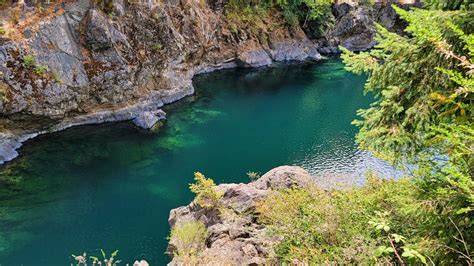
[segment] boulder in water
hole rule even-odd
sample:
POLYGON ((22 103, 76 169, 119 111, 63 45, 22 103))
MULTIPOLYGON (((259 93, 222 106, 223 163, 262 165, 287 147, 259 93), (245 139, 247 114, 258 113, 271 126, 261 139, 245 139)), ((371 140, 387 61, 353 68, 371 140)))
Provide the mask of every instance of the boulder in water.
POLYGON ((153 111, 147 111, 141 112, 134 120, 133 118, 133 122, 135 125, 144 129, 151 129, 155 124, 161 120, 167 119, 166 118, 166 113, 160 109, 159 110, 153 111))

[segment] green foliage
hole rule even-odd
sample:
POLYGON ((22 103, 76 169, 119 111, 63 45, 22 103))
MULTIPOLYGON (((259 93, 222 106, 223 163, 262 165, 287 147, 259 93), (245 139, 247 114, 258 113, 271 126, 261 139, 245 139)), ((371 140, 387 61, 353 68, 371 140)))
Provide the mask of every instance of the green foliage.
POLYGON ((208 236, 207 229, 201 221, 188 221, 186 222, 178 223, 172 228, 170 236, 170 241, 176 248, 175 254, 172 255, 176 256, 182 262, 186 265, 186 264, 190 264, 195 265, 199 252, 203 250, 205 247, 206 240, 208 236))
POLYGON ((255 31, 262 27, 264 23, 262 19, 268 12, 271 13, 277 10, 281 11, 287 25, 291 27, 299 24, 304 28, 311 31, 310 33, 315 36, 321 36, 327 28, 333 22, 333 18, 331 8, 334 0, 264 0, 260 1, 244 0, 229 0, 226 4, 226 16, 230 24, 231 28, 239 28, 238 25, 243 25, 255 31))
POLYGON ((247 175, 250 179, 252 181, 258 180, 261 176, 261 174, 257 172, 251 171, 250 170, 247 174, 247 175))
MULTIPOLYGON (((118 265, 121 261, 116 259, 117 256, 119 251, 117 250, 113 251, 110 256, 107 256, 105 251, 102 249, 100 249, 103 260, 100 259, 96 256, 88 256, 92 263, 92 266, 98 265, 102 265, 103 262, 104 264, 105 265, 110 266, 114 266, 118 265)), ((81 255, 75 255, 73 254, 71 255, 75 262, 70 264, 72 265, 81 266, 87 266, 88 264, 88 260, 86 252, 82 252, 84 253, 81 255)))
MULTIPOLYGON (((6 30, 2 27, 0 27, 0 35, 5 35, 6 34, 6 30)), ((1 7, 1 3, 0 5, 1 7)))
POLYGON ((25 55, 23 58, 23 66, 26 68, 31 68, 35 66, 36 64, 36 60, 34 56, 32 55, 25 55))
POLYGON ((150 47, 153 51, 161 54, 161 53, 165 52, 165 49, 161 43, 156 43, 154 44, 150 47))
POLYGON ((58 73, 57 72, 53 72, 52 75, 53 80, 57 83, 61 83, 62 82, 58 73))
POLYGON ((48 69, 47 66, 41 65, 36 65, 33 70, 34 73, 41 76, 47 73, 48 69))
MULTIPOLYGON (((23 58, 23 67, 31 71, 38 76, 47 77, 46 75, 48 72, 48 67, 44 65, 37 64, 36 59, 34 56, 29 54, 30 55, 25 55, 23 58)), ((61 82, 57 73, 51 73, 48 77, 57 82, 61 82)))
POLYGON ((449 10, 458 10, 462 9, 467 10, 474 10, 474 3, 470 0, 424 0, 425 5, 428 7, 436 9, 449 10))
POLYGON ((220 200, 222 196, 222 193, 216 190, 216 186, 213 180, 209 178, 206 178, 203 174, 199 172, 195 172, 195 179, 194 177, 195 183, 190 185, 190 190, 196 194, 195 201, 198 205, 204 208, 211 208, 218 207, 220 200))
POLYGON ((291 21, 287 19, 288 15, 285 15, 285 19, 289 25, 294 25, 295 21, 301 23, 302 27, 306 29, 312 36, 319 37, 323 35, 325 31, 333 22, 333 18, 331 8, 334 1, 332 0, 284 0, 279 2, 279 6, 284 12, 284 14, 293 14, 292 16, 298 18, 291 21))
POLYGON ((235 0, 231 0, 226 3, 225 12, 226 18, 229 24, 229 27, 232 32, 237 33, 239 29, 249 29, 252 33, 256 34, 265 25, 263 20, 267 15, 267 7, 260 5, 253 5, 245 1, 235 0))
POLYGON ((401 265, 405 264, 406 260, 411 264, 420 263, 427 264, 427 259, 416 250, 407 245, 405 245, 407 240, 404 236, 395 233, 391 233, 391 229, 388 219, 389 213, 376 211, 375 216, 369 223, 382 238, 382 239, 386 238, 385 243, 383 242, 375 249, 374 256, 379 259, 382 258, 388 261, 396 259, 401 265))
MULTIPOLYGON (((474 39, 472 23, 473 12, 455 11, 423 10, 417 9, 407 11, 394 7, 401 17, 410 23, 407 28, 408 36, 400 36, 390 32, 378 25, 377 47, 370 52, 355 54, 343 49, 344 53, 342 57, 349 70, 356 73, 366 73, 370 76, 364 88, 375 95, 376 101, 367 109, 358 112, 362 119, 354 122, 360 129, 357 140, 361 147, 371 150, 381 157, 397 162, 405 163, 409 162, 417 166, 415 173, 420 191, 419 199, 431 204, 437 215, 431 217, 430 226, 431 234, 437 238, 442 248, 436 262, 446 264, 473 263, 472 254, 474 247, 474 237, 463 239, 463 233, 474 231, 473 213, 474 209, 474 104, 474 39)), ((405 255, 409 257, 419 257, 410 249, 405 255)))
POLYGON ((260 221, 267 227, 272 235, 280 236, 284 240, 275 247, 277 257, 283 261, 292 262, 302 262, 312 264, 358 264, 363 265, 379 263, 386 264, 395 264, 400 262, 396 255, 405 256, 402 260, 408 262, 424 262, 427 256, 435 260, 442 256, 439 252, 439 244, 437 239, 432 237, 429 228, 429 220, 434 218, 436 214, 432 210, 417 199, 420 190, 412 180, 404 179, 397 181, 385 181, 370 177, 366 186, 343 191, 334 191, 326 192, 314 187, 303 189, 291 189, 275 192, 258 204, 257 209, 260 221))

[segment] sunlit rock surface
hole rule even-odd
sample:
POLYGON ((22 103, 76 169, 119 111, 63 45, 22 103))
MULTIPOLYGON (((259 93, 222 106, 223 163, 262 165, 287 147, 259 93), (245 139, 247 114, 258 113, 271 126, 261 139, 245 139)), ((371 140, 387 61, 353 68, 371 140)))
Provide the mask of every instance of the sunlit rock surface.
MULTIPOLYGON (((221 184, 216 188, 224 194, 221 200, 222 209, 225 209, 225 213, 221 210, 202 208, 194 203, 186 206, 171 210, 168 224, 172 227, 181 222, 190 221, 202 221, 206 227, 210 237, 206 240, 207 246, 199 255, 199 262, 206 264, 234 265, 267 264, 272 263, 272 245, 280 240, 266 234, 266 228, 259 224, 255 212, 256 203, 264 198, 274 189, 294 188, 309 186, 315 182, 306 170, 296 166, 280 166, 269 171, 256 181, 246 184, 221 184), (233 213, 230 216, 227 212, 233 213)), ((171 255, 177 250, 172 238, 167 249, 171 255)), ((181 261, 175 257, 169 265, 181 265, 181 261)))

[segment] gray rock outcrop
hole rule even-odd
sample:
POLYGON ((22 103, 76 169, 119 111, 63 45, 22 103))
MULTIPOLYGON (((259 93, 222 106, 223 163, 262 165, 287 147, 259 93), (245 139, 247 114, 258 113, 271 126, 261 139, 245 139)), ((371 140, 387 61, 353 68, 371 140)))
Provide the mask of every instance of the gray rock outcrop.
MULTIPOLYGON (((372 48, 375 44, 374 38, 375 32, 374 22, 371 11, 367 8, 364 7, 360 8, 351 8, 347 11, 347 7, 342 11, 338 11, 338 13, 343 14, 335 25, 330 35, 335 39, 332 41, 352 51, 363 51, 372 48)), ((342 5, 347 6, 347 3, 342 5)))
POLYGON ((132 120, 135 125, 141 128, 146 129, 151 129, 155 124, 161 120, 167 119, 166 118, 166 113, 160 109, 161 110, 153 111, 149 111, 141 112, 136 118, 132 120))
POLYGON ((21 146, 21 142, 18 141, 10 136, 6 136, 6 135, 0 133, 0 164, 6 161, 7 161, 11 160, 17 156, 18 156, 18 154, 16 150, 17 149, 21 146))
POLYGON ((261 50, 249 51, 244 52, 240 53, 239 54, 236 59, 237 66, 246 68, 249 67, 258 67, 267 66, 273 63, 272 59, 266 50, 262 49, 261 50))
POLYGON ((391 4, 395 4, 404 9, 408 9, 412 7, 421 7, 422 5, 418 0, 413 4, 401 4, 396 0, 389 0, 385 1, 377 1, 373 6, 369 6, 361 4, 344 2, 339 4, 334 4, 332 8, 332 12, 336 20, 333 28, 327 34, 325 44, 318 50, 323 54, 339 53, 338 45, 342 46, 352 51, 365 51, 373 48, 376 44, 374 40, 375 34, 375 23, 379 23, 390 31, 400 34, 404 34, 403 31, 407 25, 406 21, 402 20, 395 11, 391 4))
MULTIPOLYGON (((190 205, 171 210, 169 220, 170 227, 186 221, 200 221, 204 223, 209 235, 206 241, 206 247, 199 255, 199 264, 239 265, 260 264, 271 264, 273 256, 272 245, 281 240, 267 234, 266 228, 259 223, 255 212, 256 204, 267 196, 274 189, 281 189, 293 187, 304 187, 312 185, 314 180, 304 169, 294 166, 282 166, 270 170, 256 181, 246 184, 221 184, 216 188, 223 193, 220 203, 220 209, 204 209, 193 202, 190 205)), ((167 249, 171 256, 177 250, 172 238, 167 249)), ((181 265, 179 259, 175 257, 169 265, 181 265)))

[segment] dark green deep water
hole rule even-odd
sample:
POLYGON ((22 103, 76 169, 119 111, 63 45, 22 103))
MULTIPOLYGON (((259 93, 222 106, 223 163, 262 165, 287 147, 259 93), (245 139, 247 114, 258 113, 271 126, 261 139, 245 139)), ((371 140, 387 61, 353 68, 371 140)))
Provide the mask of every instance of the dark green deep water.
POLYGON ((324 183, 336 183, 342 180, 360 183, 369 168, 382 176, 390 177, 396 174, 388 165, 357 149, 354 139, 356 128, 350 124, 356 116, 356 110, 368 106, 371 100, 370 96, 363 96, 362 89, 365 78, 352 75, 344 71, 341 63, 335 59, 317 64, 290 65, 254 70, 231 70, 202 76, 195 78, 196 94, 166 108, 169 119, 157 134, 153 134, 137 129, 128 122, 95 126, 84 126, 37 138, 23 146, 20 158, 0 168, 0 265, 70 265, 72 253, 100 254, 99 247, 110 251, 120 249, 119 257, 124 263, 133 263, 134 259, 143 258, 155 265, 165 264, 169 259, 165 253, 169 228, 167 222, 170 209, 186 204, 193 198, 187 187, 192 180, 194 171, 200 171, 217 182, 249 182, 245 172, 254 171, 263 173, 276 166, 290 164, 303 166, 324 183))

